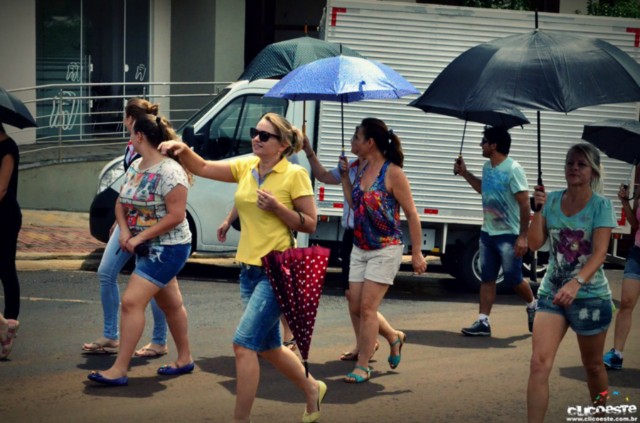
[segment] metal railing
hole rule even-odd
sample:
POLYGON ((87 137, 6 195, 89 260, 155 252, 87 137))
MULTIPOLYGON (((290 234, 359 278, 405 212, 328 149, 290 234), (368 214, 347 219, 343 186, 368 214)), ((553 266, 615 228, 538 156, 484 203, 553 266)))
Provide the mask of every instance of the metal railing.
MULTIPOLYGON (((28 156, 34 155, 58 162, 74 158, 80 160, 93 150, 116 148, 121 150, 122 144, 129 138, 123 123, 123 112, 126 102, 133 97, 141 97, 159 105, 161 114, 169 119, 175 128, 179 127, 230 82, 208 82, 92 83, 77 83, 49 84, 10 90, 14 95, 22 100, 33 113, 39 127, 29 130, 29 140, 21 144, 21 162, 28 162, 36 160, 28 156)), ((6 127, 8 134, 19 139, 23 131, 11 131, 12 127, 6 127)))

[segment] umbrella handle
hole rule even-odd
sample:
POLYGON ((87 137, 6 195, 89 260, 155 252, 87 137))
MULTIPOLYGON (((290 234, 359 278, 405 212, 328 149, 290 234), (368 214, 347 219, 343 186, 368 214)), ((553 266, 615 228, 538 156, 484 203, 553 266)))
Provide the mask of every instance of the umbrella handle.
MULTIPOLYGON (((534 196, 531 196, 530 199, 530 207, 534 212, 538 212, 541 210, 542 206, 543 205, 536 205, 535 203, 534 196)), ((541 184, 541 178, 539 178, 538 181, 539 182, 538 187, 542 188, 539 190, 544 191, 544 185, 541 184)))

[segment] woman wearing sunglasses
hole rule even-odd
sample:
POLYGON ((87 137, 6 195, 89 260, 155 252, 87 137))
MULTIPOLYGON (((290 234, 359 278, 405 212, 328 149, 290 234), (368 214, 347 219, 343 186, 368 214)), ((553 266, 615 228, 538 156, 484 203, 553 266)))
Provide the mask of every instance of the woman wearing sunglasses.
POLYGON ((317 214, 310 178, 305 169, 289 162, 286 158, 301 150, 303 134, 279 114, 266 113, 251 132, 253 154, 228 161, 206 161, 182 143, 173 141, 164 142, 158 147, 162 153, 178 156, 187 169, 196 175, 216 180, 239 184, 234 198, 242 228, 236 258, 241 263, 240 288, 244 311, 233 339, 233 345, 236 361, 236 373, 237 393, 234 414, 234 422, 245 422, 249 420, 259 381, 260 372, 258 353, 272 364, 306 394, 306 408, 302 418, 302 422, 314 422, 320 419, 320 404, 326 392, 326 385, 310 376, 306 378, 303 365, 293 352, 282 345, 279 327, 280 309, 276 298, 262 265, 261 258, 273 250, 283 251, 291 247, 291 230, 310 234, 316 230, 317 214))

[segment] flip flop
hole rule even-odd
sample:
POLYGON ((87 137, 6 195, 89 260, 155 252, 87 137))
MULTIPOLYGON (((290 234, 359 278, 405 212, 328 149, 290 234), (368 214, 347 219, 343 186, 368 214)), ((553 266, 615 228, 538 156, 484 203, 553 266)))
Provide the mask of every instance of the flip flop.
POLYGON ((161 350, 151 347, 151 344, 148 344, 143 347, 136 351, 135 350, 134 357, 155 358, 160 357, 166 355, 168 352, 168 348, 161 350))
POLYGON ((12 337, 7 328, 7 330, 4 334, 0 335, 0 359, 6 359, 9 355, 12 349, 13 341, 13 337, 12 337))
MULTIPOLYGON (((341 354, 340 359, 342 361, 357 361, 358 359, 358 353, 355 353, 351 351, 348 351, 341 354)), ((379 348, 379 342, 375 343, 374 351, 371 356, 369 361, 372 361, 375 354, 379 348)))
POLYGON ((296 340, 297 339, 293 338, 291 340, 283 342, 283 346, 284 346, 292 351, 295 351, 297 347, 296 340))
POLYGON ((117 354, 119 346, 119 342, 114 340, 109 339, 104 337, 102 337, 92 342, 82 345, 82 350, 83 354, 117 354))

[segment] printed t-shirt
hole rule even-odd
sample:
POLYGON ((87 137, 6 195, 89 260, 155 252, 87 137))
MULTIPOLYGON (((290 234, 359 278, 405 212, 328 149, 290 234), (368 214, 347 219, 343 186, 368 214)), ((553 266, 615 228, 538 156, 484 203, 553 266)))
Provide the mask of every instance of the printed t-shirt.
MULTIPOLYGON (((606 227, 615 228, 617 224, 610 200, 598 194, 594 193, 585 207, 575 215, 568 217, 561 211, 561 200, 565 190, 548 193, 546 203, 542 211, 542 215, 546 220, 546 225, 550 242, 549 265, 537 294, 554 296, 558 289, 578 274, 593 252, 593 233, 595 229, 606 227)), ((576 298, 606 298, 612 294, 602 265, 587 283, 579 289, 576 298)))
MULTIPOLYGON (((157 164, 143 170, 139 168, 142 159, 135 160, 128 169, 120 193, 120 202, 124 208, 128 226, 134 236, 149 227, 154 225, 167 214, 165 199, 169 192, 179 184, 189 188, 188 176, 181 165, 172 159, 166 158, 157 164)), ((191 243, 191 235, 186 217, 182 222, 168 232, 150 240, 150 244, 172 245, 191 243)))

